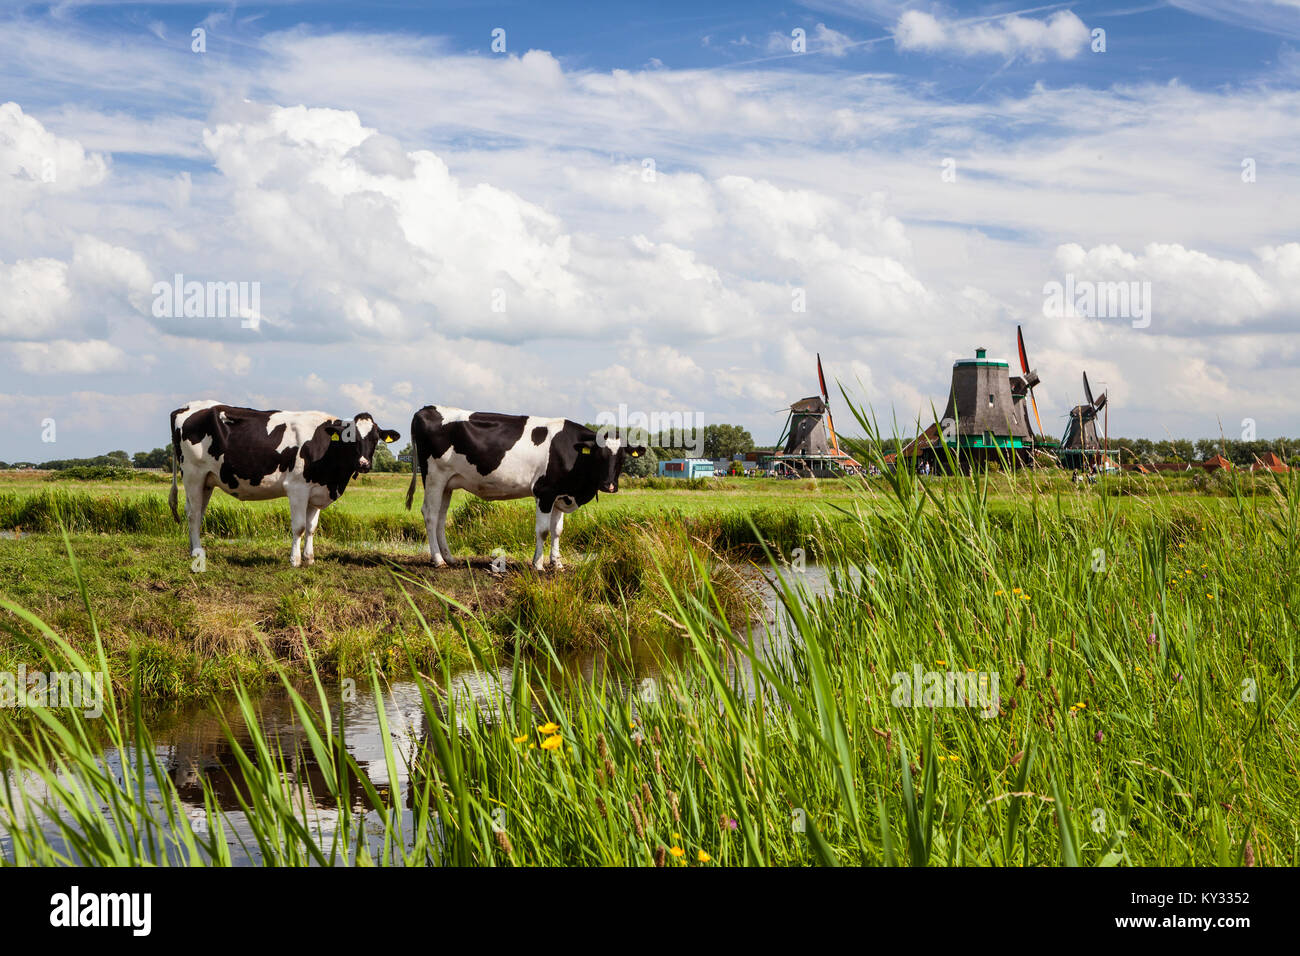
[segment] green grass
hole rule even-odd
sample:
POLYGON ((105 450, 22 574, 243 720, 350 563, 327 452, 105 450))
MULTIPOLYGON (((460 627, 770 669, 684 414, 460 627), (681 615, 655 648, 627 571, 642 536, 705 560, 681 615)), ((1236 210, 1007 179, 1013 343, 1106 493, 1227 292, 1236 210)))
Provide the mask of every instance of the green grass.
MULTIPOLYGON (((784 593, 795 637, 781 658, 759 657, 734 627, 720 572, 703 545, 665 537, 660 551, 598 541, 608 577, 581 570, 570 578, 584 602, 599 601, 610 581, 633 580, 686 646, 679 664, 667 657, 653 700, 635 698, 614 653, 592 680, 571 680, 549 665, 550 631, 573 625, 544 591, 516 596, 517 640, 502 644, 490 610, 464 608, 446 618, 480 669, 510 668, 509 693, 481 705, 446 696, 408 665, 407 675, 423 689, 424 737, 392 743, 381 718, 389 785, 376 786, 347 753, 344 727, 322 683, 299 695, 288 669, 282 670, 324 792, 306 793, 244 695, 237 704, 254 730, 252 745, 236 746, 255 851, 268 863, 491 865, 1240 865, 1296 866, 1300 861, 1295 782, 1299 774, 1300 482, 1294 475, 1231 497, 1112 495, 1113 485, 1074 495, 1048 481, 1016 487, 978 479, 923 482, 904 474, 861 489, 838 523, 817 527, 813 546, 831 577, 826 594, 784 593), (896 707, 893 674, 914 669, 998 674, 999 713, 987 720, 968 707, 896 707), (305 823, 301 807, 319 802, 339 808, 336 826, 323 831, 305 823), (737 662, 761 672, 765 693, 748 695, 734 675, 737 662), (402 798, 398 768, 410 751, 411 790, 402 798), (352 809, 358 787, 370 821, 352 809)), ((7 788, 0 798, 0 823, 11 832, 10 863, 228 860, 228 822, 209 791, 205 833, 194 833, 133 709, 119 703, 104 733, 75 713, 37 711, 29 733, 1 735, 5 764, 40 781, 45 790, 7 788), (127 754, 120 777, 100 759, 104 737, 127 754), (68 820, 55 840, 37 824, 58 806, 68 820)), ((77 652, 30 616, 9 625, 56 665, 77 652)), ((418 608, 445 579, 406 573, 401 580, 418 608)), ((616 649, 632 640, 625 619, 606 602, 605 640, 616 649)), ((433 621, 403 636, 407 643, 437 639, 433 621)), ((93 640, 79 645, 103 668, 110 653, 93 640)), ((85 603, 97 606, 89 574, 85 603)))

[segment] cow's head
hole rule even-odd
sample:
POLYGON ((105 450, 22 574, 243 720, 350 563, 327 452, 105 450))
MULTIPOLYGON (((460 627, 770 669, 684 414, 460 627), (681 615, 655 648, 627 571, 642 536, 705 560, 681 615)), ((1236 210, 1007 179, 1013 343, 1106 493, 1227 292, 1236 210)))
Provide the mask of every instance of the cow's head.
POLYGON ((578 466, 596 485, 599 491, 616 494, 618 487, 618 479, 626 459, 640 457, 646 454, 645 446, 630 445, 618 437, 604 437, 597 435, 589 439, 580 439, 577 444, 578 466))
POLYGON ((370 414, 365 412, 357 414, 350 422, 333 422, 324 426, 330 433, 330 441, 344 443, 350 452, 355 449, 355 468, 354 475, 368 473, 372 466, 375 450, 380 442, 389 443, 399 440, 400 434, 394 430, 381 429, 370 414))

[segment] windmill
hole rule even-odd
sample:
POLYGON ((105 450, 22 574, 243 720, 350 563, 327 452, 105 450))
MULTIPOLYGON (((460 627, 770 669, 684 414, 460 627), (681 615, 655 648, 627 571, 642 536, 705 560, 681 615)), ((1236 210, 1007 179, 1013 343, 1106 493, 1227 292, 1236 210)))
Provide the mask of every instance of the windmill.
POLYGON ((1098 412, 1107 405, 1108 395, 1104 391, 1098 399, 1094 399, 1085 371, 1082 378, 1086 403, 1074 407, 1069 414, 1065 433, 1061 443, 1062 451, 1072 459, 1078 457, 1080 465, 1090 457, 1094 459, 1098 458, 1101 447, 1096 430, 1096 420, 1098 412))
POLYGON ((840 449, 831 416, 828 393, 819 353, 817 363, 820 394, 799 400, 789 407, 789 416, 778 444, 779 451, 772 458, 771 465, 777 472, 821 476, 855 470, 860 467, 854 459, 840 449))

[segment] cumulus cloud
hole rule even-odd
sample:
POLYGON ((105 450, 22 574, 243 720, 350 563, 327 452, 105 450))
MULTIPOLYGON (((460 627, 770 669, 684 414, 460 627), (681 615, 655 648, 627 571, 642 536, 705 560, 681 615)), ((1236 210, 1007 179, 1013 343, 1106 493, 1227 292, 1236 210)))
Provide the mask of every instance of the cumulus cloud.
POLYGON ((96 185, 104 181, 109 165, 102 155, 86 152, 78 141, 51 134, 40 121, 24 112, 19 103, 7 102, 0 105, 0 200, 16 197, 32 197, 41 191, 62 192, 96 185))
POLYGON ((898 49, 931 53, 947 52, 963 56, 995 55, 1007 58, 1022 56, 1030 60, 1040 60, 1045 58, 1072 59, 1086 47, 1090 36, 1088 27, 1071 11, 1060 11, 1043 20, 1013 15, 992 20, 944 20, 923 11, 909 10, 901 15, 895 27, 895 41, 898 49))
POLYGON ((1160 323, 1163 330, 1175 334, 1200 334, 1206 327, 1249 328, 1270 319, 1289 318, 1300 312, 1300 242, 1260 248, 1256 253, 1258 262, 1252 263, 1216 257, 1180 244, 1150 243, 1140 253, 1129 252, 1112 243, 1086 249, 1074 243, 1058 247, 1055 258, 1061 273, 1054 281, 1063 282, 1063 275, 1073 275, 1075 280, 1151 282, 1152 323, 1160 323))

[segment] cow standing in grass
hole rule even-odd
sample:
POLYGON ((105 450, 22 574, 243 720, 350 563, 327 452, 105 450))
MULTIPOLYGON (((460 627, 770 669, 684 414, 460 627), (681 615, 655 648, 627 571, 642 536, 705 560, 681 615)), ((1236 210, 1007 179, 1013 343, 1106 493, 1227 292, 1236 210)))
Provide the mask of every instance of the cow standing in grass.
POLYGON ((604 437, 578 423, 564 419, 480 412, 430 405, 417 412, 412 420, 412 476, 406 500, 407 510, 411 507, 418 475, 424 482, 423 512, 433 565, 442 567, 453 559, 446 537, 446 519, 452 491, 462 488, 487 501, 532 497, 536 499, 534 568, 542 571, 546 537, 550 537, 551 568, 561 569, 560 542, 564 516, 597 497, 598 492, 617 493, 618 478, 626 458, 645 455, 644 447, 627 445, 617 438, 604 437))
POLYGON ((171 413, 172 459, 172 485, 169 502, 176 522, 180 521, 177 505, 177 467, 185 492, 191 556, 199 554, 202 520, 215 487, 241 500, 263 500, 288 496, 290 504, 292 544, 290 562, 294 567, 314 561, 313 539, 321 510, 342 496, 351 478, 369 471, 378 442, 390 443, 401 436, 395 431, 380 429, 368 413, 360 413, 350 422, 323 412, 264 411, 232 406, 209 400, 189 403, 171 413))

